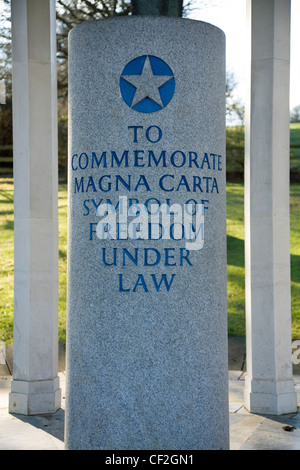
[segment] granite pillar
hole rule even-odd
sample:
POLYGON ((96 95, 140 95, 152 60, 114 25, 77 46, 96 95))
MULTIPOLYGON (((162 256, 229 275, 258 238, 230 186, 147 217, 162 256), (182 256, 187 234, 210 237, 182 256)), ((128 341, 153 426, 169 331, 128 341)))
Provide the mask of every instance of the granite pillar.
POLYGON ((209 24, 180 18, 146 17, 135 16, 89 22, 74 28, 69 37, 69 174, 67 357, 66 449, 228 449, 227 314, 226 289, 225 78, 225 38, 223 32, 209 24), (155 219, 159 209, 172 212, 170 223, 165 225, 166 219, 155 219), (183 221, 194 215, 190 237, 183 221), (151 210, 156 222, 149 223, 151 210))

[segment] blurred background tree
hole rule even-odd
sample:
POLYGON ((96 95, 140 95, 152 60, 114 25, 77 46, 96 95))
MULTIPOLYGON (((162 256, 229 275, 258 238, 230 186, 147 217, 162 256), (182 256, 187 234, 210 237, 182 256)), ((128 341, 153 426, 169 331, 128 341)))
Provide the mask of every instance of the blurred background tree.
POLYGON ((294 107, 291 112, 290 121, 291 123, 295 123, 300 122, 300 105, 294 107))

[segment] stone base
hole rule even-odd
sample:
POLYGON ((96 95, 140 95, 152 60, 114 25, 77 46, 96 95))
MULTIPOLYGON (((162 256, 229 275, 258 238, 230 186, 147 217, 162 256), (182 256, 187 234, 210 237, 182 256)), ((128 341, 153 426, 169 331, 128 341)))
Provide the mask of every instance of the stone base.
POLYGON ((245 393, 244 391, 245 407, 252 413, 272 415, 279 415, 297 412, 297 397, 294 386, 294 383, 292 379, 288 380, 280 380, 276 381, 270 380, 264 380, 252 379, 246 376, 245 381, 245 393))
POLYGON ((27 381, 13 380, 11 383, 11 392, 9 396, 9 412, 17 414, 27 415, 46 414, 53 413, 59 409, 61 404, 61 390, 59 387, 59 379, 57 376, 54 380, 32 381, 27 381))

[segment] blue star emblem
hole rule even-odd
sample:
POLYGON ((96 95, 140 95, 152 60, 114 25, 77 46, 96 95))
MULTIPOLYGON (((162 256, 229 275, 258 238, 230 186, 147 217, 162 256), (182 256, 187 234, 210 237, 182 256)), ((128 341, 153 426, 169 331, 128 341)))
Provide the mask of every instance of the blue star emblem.
POLYGON ((171 68, 161 59, 157 57, 149 55, 144 55, 130 61, 124 68, 120 78, 120 89, 122 97, 126 104, 133 110, 144 113, 150 113, 158 111, 164 108, 171 100, 174 94, 175 88, 175 79, 171 68))

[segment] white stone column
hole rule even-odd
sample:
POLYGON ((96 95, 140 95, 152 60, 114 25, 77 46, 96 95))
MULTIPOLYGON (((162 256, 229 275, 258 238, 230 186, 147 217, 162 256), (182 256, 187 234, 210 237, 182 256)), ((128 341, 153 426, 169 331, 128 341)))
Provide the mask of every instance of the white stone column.
POLYGON ((292 375, 291 348, 290 252, 289 226, 289 108, 290 0, 247 0, 249 31, 251 42, 251 80, 250 93, 246 115, 245 188, 245 238, 247 367, 245 394, 245 405, 251 412, 270 414, 282 414, 296 411, 296 397, 292 375))
POLYGON ((14 161, 15 220, 15 287, 13 355, 13 378, 9 402, 9 412, 27 415, 52 412, 60 408, 60 392, 58 374, 58 227, 57 192, 58 178, 57 155, 57 108, 55 0, 12 0, 13 93, 14 161))

